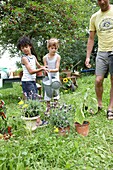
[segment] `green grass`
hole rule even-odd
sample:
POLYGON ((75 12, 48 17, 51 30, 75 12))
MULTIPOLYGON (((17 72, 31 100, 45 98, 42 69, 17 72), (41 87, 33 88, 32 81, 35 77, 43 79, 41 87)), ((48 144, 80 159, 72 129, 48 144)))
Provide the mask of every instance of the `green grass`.
MULTIPOLYGON (((5 102, 7 107, 7 112, 8 120, 9 124, 13 127, 13 137, 6 141, 0 139, 0 170, 62 170, 98 170, 102 169, 105 170, 109 170, 113 169, 113 150, 112 146, 113 140, 112 138, 113 134, 113 123, 111 119, 111 121, 107 120, 106 116, 106 112, 109 101, 109 94, 110 84, 109 78, 104 81, 103 107, 103 111, 98 114, 87 118, 90 122, 90 129, 89 134, 86 138, 76 133, 74 125, 74 122, 72 122, 70 131, 69 135, 65 137, 53 132, 51 125, 43 128, 39 128, 34 132, 27 131, 23 122, 20 117, 21 113, 17 103, 18 103, 18 97, 22 95, 21 88, 18 83, 14 83, 13 88, 2 90, 0 91, 1 97, 5 102)), ((81 101, 87 89, 90 88, 90 94, 92 97, 96 97, 95 94, 94 84, 95 78, 94 76, 83 76, 78 79, 78 87, 74 93, 66 94, 61 94, 60 102, 62 102, 75 105, 76 108, 76 103, 81 101)), ((74 120, 74 114, 72 116, 74 120)))

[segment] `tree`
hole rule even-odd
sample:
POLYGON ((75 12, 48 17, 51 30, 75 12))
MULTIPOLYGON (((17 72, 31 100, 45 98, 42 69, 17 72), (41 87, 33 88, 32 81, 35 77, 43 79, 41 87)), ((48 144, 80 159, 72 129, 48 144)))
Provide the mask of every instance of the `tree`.
MULTIPOLYGON (((38 59, 41 63, 43 56, 47 53, 46 44, 46 40, 50 38, 51 37, 56 37, 60 40, 61 44, 61 46, 59 50, 61 56, 63 56, 62 61, 67 56, 71 57, 67 49, 68 46, 71 50, 74 43, 76 44, 78 40, 81 44, 86 42, 86 40, 89 22, 89 18, 91 14, 92 13, 96 10, 95 3, 90 0, 82 0, 78 1, 70 0, 50 0, 52 1, 46 0, 36 0, 38 1, 32 0, 10 0, 0 1, 0 17, 1 21, 0 34, 1 38, 0 40, 0 44, 3 48, 2 52, 3 52, 8 49, 10 50, 11 54, 17 54, 17 50, 16 45, 17 41, 20 36, 25 35, 29 36, 33 41, 36 51, 39 57, 38 59)), ((79 54, 79 50, 77 51, 73 49, 73 53, 78 52, 79 54)))

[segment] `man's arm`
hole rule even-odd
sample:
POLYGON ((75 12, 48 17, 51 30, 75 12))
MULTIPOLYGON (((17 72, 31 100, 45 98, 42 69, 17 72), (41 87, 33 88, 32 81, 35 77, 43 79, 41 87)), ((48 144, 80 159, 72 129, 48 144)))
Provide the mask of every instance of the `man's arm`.
POLYGON ((94 44, 94 40, 96 32, 92 31, 90 31, 90 33, 87 44, 87 51, 85 63, 86 67, 90 68, 90 63, 89 65, 90 61, 90 57, 94 44))

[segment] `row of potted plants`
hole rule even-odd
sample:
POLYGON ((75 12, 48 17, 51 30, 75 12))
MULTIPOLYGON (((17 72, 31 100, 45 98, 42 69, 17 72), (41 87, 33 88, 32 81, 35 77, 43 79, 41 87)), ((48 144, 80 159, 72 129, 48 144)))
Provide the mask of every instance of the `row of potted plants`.
MULTIPOLYGON (((50 117, 48 120, 48 121, 53 128, 55 132, 57 132, 65 134, 69 133, 70 129, 70 127, 73 123, 75 125, 76 131, 84 136, 87 136, 89 131, 89 123, 87 119, 89 115, 90 114, 94 114, 96 110, 95 109, 97 108, 96 99, 89 96, 88 89, 84 96, 83 101, 84 102, 73 104, 75 105, 68 105, 64 103, 62 105, 61 103, 56 107, 58 108, 54 108, 54 104, 50 111, 50 117), (84 132, 81 131, 82 127, 84 130, 88 130, 86 132, 82 131, 84 132), (87 99, 90 97, 90 100, 87 99)), ((24 101, 22 100, 18 103, 20 108, 21 108, 22 113, 21 114, 22 117, 21 117, 26 123, 27 128, 31 130, 35 130, 38 126, 36 125, 40 125, 42 121, 42 114, 44 117, 44 103, 38 100, 39 99, 33 100, 29 99, 24 101)), ((1 101, 0 108, 0 113, 1 117, 0 122, 0 133, 3 134, 7 133, 11 134, 11 128, 9 131, 9 127, 7 125, 7 120, 5 114, 6 110, 5 105, 3 101, 1 101)))
POLYGON ((59 132, 59 134, 65 135, 69 133, 70 131, 70 127, 73 123, 71 122, 74 122, 75 128, 78 133, 84 136, 87 136, 89 132, 89 122, 84 120, 86 119, 83 111, 83 107, 81 108, 80 109, 78 113, 76 109, 74 106, 70 105, 68 105, 64 104, 59 107, 60 108, 55 109, 51 109, 50 124, 54 127, 54 131, 57 132, 59 132), (73 113, 75 116, 74 120, 73 117, 73 113))
MULTIPOLYGON (((75 127, 78 133, 82 133, 82 135, 86 136, 88 135, 89 127, 89 123, 87 120, 88 115, 93 114, 95 113, 97 106, 96 99, 91 97, 88 92, 89 89, 88 88, 81 103, 77 103, 73 106, 74 105, 61 104, 56 108, 51 108, 50 113, 49 123, 53 126, 55 132, 56 131, 64 131, 65 127, 67 129, 68 133, 70 128, 69 128, 72 121, 75 122, 75 127), (83 126, 83 129, 87 129, 87 132, 80 132, 80 131, 82 128, 83 126), (71 119, 71 117, 74 117, 74 120, 71 119), (90 100, 88 99, 90 96, 90 100)), ((20 100, 19 104, 21 108, 23 116, 26 117, 27 117, 27 119, 31 118, 30 120, 30 122, 33 116, 37 118, 39 122, 40 113, 43 113, 44 111, 43 103, 42 103, 38 100, 28 100, 24 102, 20 100), (39 117, 36 117, 37 116, 39 117)), ((36 121, 35 119, 35 123, 36 125, 36 121)))

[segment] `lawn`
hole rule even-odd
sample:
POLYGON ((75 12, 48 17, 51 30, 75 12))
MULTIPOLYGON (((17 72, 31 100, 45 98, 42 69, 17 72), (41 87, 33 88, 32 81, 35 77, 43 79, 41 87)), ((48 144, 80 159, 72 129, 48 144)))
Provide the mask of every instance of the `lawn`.
MULTIPOLYGON (((47 126, 42 128, 38 128, 33 132, 27 130, 21 119, 21 113, 20 109, 18 105, 18 97, 22 96, 21 88, 19 83, 14 83, 12 88, 0 90, 0 99, 4 100, 6 104, 7 108, 7 114, 9 125, 13 126, 12 127, 12 131, 13 135, 9 140, 0 140, 0 170, 98 170, 102 169, 105 170, 109 170, 113 169, 113 150, 112 145, 113 141, 112 137, 113 133, 113 124, 112 120, 107 120, 106 116, 106 112, 109 101, 109 90, 110 86, 109 77, 104 81, 103 110, 99 114, 95 115, 89 115, 87 118, 90 123, 90 129, 89 134, 86 138, 80 135, 75 132, 74 121, 71 122, 71 127, 69 135, 65 136, 61 136, 54 132, 50 124, 47 126)), ((90 89, 89 92, 91 96, 95 98, 95 94, 94 85, 95 77, 92 75, 87 75, 85 76, 81 76, 78 80, 78 87, 75 92, 66 94, 62 93, 61 94, 60 102, 75 105, 76 110, 76 103, 80 102, 88 88, 90 89)), ((72 114, 72 120, 74 120, 74 114, 72 114)))

